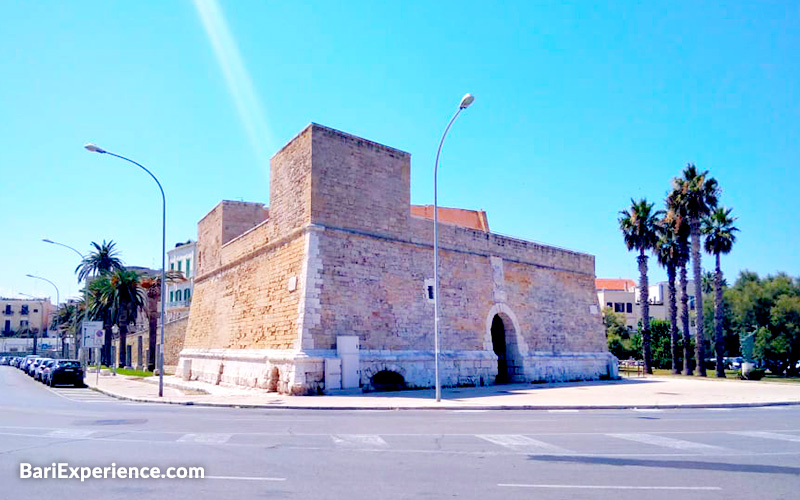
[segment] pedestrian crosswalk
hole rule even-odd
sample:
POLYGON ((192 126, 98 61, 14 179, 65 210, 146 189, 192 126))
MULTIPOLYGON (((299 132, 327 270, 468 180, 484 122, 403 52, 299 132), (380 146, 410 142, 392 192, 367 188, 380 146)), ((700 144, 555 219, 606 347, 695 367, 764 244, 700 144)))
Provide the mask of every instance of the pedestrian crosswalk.
POLYGON ((188 446, 220 446, 309 449, 327 450, 385 452, 454 453, 540 455, 593 455, 644 456, 648 455, 671 456, 730 456, 747 452, 751 454, 800 454, 800 429, 789 431, 723 431, 695 433, 611 433, 527 434, 344 434, 246 433, 158 432, 129 429, 74 428, 56 429, 34 428, 0 428, 0 434, 19 435, 51 439, 123 441, 140 443, 155 440, 188 446))
POLYGON ((95 403, 118 402, 116 399, 88 388, 62 387, 54 387, 49 389, 51 391, 61 397, 73 401, 95 403))

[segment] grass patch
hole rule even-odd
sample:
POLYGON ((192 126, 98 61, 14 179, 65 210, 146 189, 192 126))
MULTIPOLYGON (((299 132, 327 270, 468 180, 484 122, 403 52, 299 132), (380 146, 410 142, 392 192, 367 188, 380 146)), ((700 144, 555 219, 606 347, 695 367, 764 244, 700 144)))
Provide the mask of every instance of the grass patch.
MULTIPOLYGON (((117 368, 116 371, 117 374, 124 375, 142 377, 149 377, 154 375, 153 372, 145 370, 140 370, 125 368, 117 368)), ((110 370, 111 368, 104 365, 101 368, 110 370)))
POLYGON ((772 382, 793 383, 800 383, 800 377, 787 377, 775 375, 767 374, 760 380, 767 382, 772 382))

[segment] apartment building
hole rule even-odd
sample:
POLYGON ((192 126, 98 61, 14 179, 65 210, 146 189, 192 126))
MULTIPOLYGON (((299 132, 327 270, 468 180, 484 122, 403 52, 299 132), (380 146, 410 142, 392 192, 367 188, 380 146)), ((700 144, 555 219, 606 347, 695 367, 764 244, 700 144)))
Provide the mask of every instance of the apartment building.
MULTIPOLYGON (((633 280, 620 278, 616 279, 598 278, 595 281, 598 300, 602 308, 608 307, 623 317, 629 330, 636 330, 641 319, 640 296, 640 289, 633 280)), ((650 305, 649 312, 651 318, 669 319, 669 306, 668 289, 669 285, 667 281, 654 283, 648 287, 648 301, 650 305)), ((687 291, 690 314, 690 335, 694 332, 695 289, 693 279, 687 282, 687 291)), ((677 303, 680 312, 680 290, 676 289, 677 303)))
POLYGON ((168 258, 168 267, 169 271, 178 272, 182 273, 186 280, 179 283, 168 283, 167 289, 166 306, 167 312, 177 309, 184 308, 188 308, 191 302, 193 287, 193 278, 195 269, 196 257, 196 242, 191 239, 184 243, 179 243, 172 249, 167 252, 168 258))
POLYGON ((48 298, 32 298, 28 299, 0 298, 0 331, 3 336, 8 337, 28 330, 41 336, 46 336, 49 330, 48 326, 55 309, 48 298))

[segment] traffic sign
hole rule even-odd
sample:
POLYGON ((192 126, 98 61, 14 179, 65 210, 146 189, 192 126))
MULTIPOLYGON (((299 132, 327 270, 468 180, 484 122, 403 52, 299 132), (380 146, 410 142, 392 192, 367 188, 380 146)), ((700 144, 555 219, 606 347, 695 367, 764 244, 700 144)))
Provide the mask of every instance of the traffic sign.
POLYGON ((84 321, 82 324, 82 348, 97 348, 102 347, 104 340, 103 321, 84 321))

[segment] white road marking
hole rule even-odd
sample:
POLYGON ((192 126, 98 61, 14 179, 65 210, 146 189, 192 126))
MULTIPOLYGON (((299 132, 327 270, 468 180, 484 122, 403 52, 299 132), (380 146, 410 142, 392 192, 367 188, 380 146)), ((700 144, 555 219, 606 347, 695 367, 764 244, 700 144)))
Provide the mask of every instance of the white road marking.
POLYGON ((388 445, 385 440, 378 435, 367 434, 363 435, 351 434, 330 435, 336 445, 346 447, 371 448, 386 448, 388 445))
POLYGON ((101 393, 96 392, 89 389, 83 389, 79 388, 73 389, 53 388, 47 388, 53 393, 67 400, 81 402, 89 402, 93 403, 98 402, 116 402, 117 400, 101 393))
POLYGON ((639 412, 663 412, 663 410, 662 409, 648 408, 632 408, 632 411, 639 412))
POLYGON ((225 444, 232 436, 232 434, 222 433, 189 433, 191 434, 186 434, 177 440, 177 442, 185 442, 205 444, 225 444))
POLYGON ((48 437, 63 438, 84 438, 88 437, 96 432, 94 431, 78 429, 56 429, 44 435, 48 437))
POLYGON ((649 434, 633 434, 608 434, 606 436, 653 445, 683 450, 694 450, 702 452, 712 452, 716 453, 722 451, 727 451, 725 448, 699 443, 649 434))
POLYGON ((286 481, 286 478, 259 477, 230 476, 204 476, 204 479, 230 480, 251 481, 273 481, 277 482, 282 481, 286 481))
POLYGON ((721 487, 711 486, 697 486, 693 487, 687 486, 637 486, 615 485, 576 485, 542 484, 519 484, 499 483, 499 487, 539 488, 556 489, 600 489, 623 490, 674 490, 683 491, 687 490, 694 491, 718 491, 723 489, 721 487))
POLYGON ((728 433, 730 434, 751 437, 767 439, 778 440, 793 442, 800 442, 800 436, 796 435, 782 434, 769 432, 753 431, 734 431, 728 433))
POLYGON ((576 409, 554 409, 552 410, 547 410, 549 414, 550 413, 577 413, 580 411, 576 409))
POLYGON ((495 444, 517 451, 532 451, 560 453, 568 452, 564 449, 523 435, 504 434, 498 435, 475 435, 477 437, 495 444))

